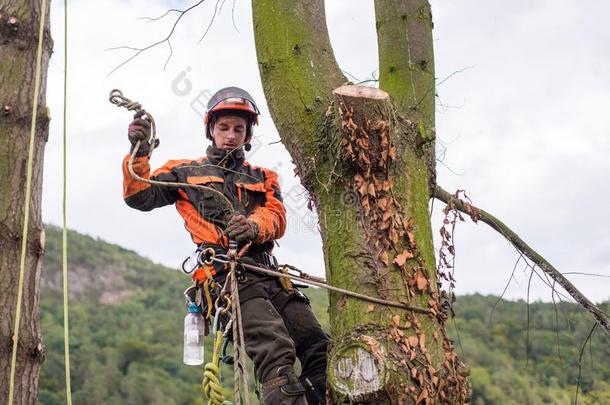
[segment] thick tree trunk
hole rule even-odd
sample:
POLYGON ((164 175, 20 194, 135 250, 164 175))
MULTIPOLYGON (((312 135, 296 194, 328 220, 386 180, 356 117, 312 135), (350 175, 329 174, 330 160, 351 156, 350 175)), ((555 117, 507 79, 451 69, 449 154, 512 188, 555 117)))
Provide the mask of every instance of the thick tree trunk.
POLYGON ((46 73, 52 45, 48 23, 49 9, 41 10, 40 2, 32 0, 4 0, 0 6, 0 174, 2 180, 0 184, 0 306, 2 313, 0 320, 0 403, 8 403, 12 342, 18 286, 21 240, 24 215, 25 187, 35 70, 39 23, 42 13, 47 13, 43 50, 41 86, 34 155, 28 246, 21 321, 15 377, 14 404, 35 404, 37 394, 39 372, 44 353, 40 333, 39 310, 40 259, 44 251, 44 233, 41 217, 41 200, 43 157, 44 148, 48 133, 48 115, 45 105, 46 73))
POLYGON ((437 285, 431 228, 428 216, 430 154, 428 148, 434 139, 425 128, 429 123, 419 124, 419 114, 409 120, 403 117, 416 109, 397 110, 385 91, 361 86, 339 86, 346 82, 335 61, 328 36, 322 0, 306 0, 295 2, 276 0, 253 0, 253 12, 258 61, 265 94, 276 126, 317 209, 323 241, 327 278, 333 285, 365 293, 369 295, 420 306, 423 313, 399 310, 346 297, 340 294, 330 294, 330 306, 332 342, 329 366, 329 390, 332 403, 402 404, 407 403, 464 403, 468 394, 464 374, 445 332, 443 307, 437 285))

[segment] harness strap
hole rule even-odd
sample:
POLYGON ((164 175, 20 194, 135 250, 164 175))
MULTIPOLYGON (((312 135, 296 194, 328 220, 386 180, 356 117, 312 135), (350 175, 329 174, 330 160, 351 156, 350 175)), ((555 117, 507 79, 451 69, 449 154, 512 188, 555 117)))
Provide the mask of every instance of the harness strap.
MULTIPOLYGON (((206 319, 210 319, 211 314, 212 312, 213 306, 211 294, 209 287, 210 287, 210 279, 207 279, 203 284, 204 295, 206 300, 207 310, 205 317, 206 319)), ((211 282, 215 284, 213 281, 211 282)))

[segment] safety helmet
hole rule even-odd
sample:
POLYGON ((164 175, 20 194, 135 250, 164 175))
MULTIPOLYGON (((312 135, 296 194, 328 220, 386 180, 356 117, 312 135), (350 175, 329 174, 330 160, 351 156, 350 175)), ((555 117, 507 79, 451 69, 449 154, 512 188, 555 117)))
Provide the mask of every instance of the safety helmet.
POLYGON ((236 115, 244 117, 247 123, 246 130, 246 140, 250 139, 252 135, 252 126, 258 123, 258 116, 260 113, 251 95, 246 91, 237 87, 227 87, 217 91, 210 99, 207 106, 207 111, 204 120, 206 127, 206 138, 213 140, 212 133, 212 129, 215 123, 217 115, 222 112, 234 111, 236 115))

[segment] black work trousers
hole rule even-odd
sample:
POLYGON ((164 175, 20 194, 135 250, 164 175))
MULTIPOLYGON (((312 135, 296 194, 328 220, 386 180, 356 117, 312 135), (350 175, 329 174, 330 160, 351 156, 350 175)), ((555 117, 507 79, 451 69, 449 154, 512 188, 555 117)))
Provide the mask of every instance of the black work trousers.
MULTIPOLYGON (((281 366, 294 365, 296 357, 300 360, 302 367, 302 377, 325 377, 327 360, 328 335, 323 331, 310 306, 307 298, 297 290, 290 293, 286 292, 275 277, 270 277, 248 272, 245 281, 240 282, 240 298, 242 319, 247 353, 254 362, 257 379, 262 383, 278 377, 277 371, 281 366)), ((304 398, 283 399, 280 404, 307 404, 304 398)))

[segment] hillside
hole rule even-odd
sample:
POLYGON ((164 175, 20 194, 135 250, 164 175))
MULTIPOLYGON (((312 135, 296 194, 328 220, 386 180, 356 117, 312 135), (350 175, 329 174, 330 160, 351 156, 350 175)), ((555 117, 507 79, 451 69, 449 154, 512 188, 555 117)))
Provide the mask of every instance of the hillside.
MULTIPOLYGON (((73 232, 69 232, 70 258, 69 262, 72 377, 74 404, 201 404, 201 369, 182 365, 181 359, 184 306, 182 292, 189 285, 190 279, 180 272, 154 263, 124 248, 73 232)), ((451 330, 460 354, 472 369, 473 404, 573 404, 578 373, 579 353, 592 324, 589 317, 572 304, 559 304, 556 312, 550 303, 533 303, 530 308, 529 344, 525 302, 505 302, 498 305, 490 323, 489 317, 498 297, 474 295, 457 298, 457 317, 451 330)), ((44 262, 41 313, 44 338, 48 353, 41 376, 39 402, 46 405, 64 404, 63 333, 61 297, 61 233, 56 227, 47 227, 47 248, 44 262)), ((610 404, 610 339, 597 332, 587 346, 582 359, 580 404, 610 404)), ((305 289, 324 326, 328 325, 324 290, 305 289)), ((227 369, 223 374, 228 386, 231 371, 227 369)), ((605 309, 610 312, 610 303, 605 303, 605 309)), ((206 340, 207 350, 212 341, 206 340)))

